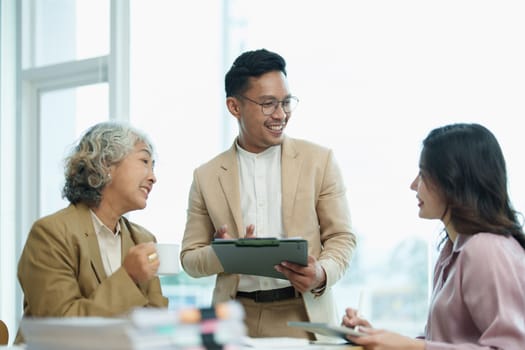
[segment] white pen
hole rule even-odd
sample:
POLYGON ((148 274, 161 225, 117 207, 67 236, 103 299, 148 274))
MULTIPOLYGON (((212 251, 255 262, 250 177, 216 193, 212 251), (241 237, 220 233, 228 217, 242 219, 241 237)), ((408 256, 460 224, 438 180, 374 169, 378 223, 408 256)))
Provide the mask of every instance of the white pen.
MULTIPOLYGON (((362 318, 363 316, 362 308, 363 308, 363 298, 364 293, 363 289, 361 289, 359 295, 358 303, 356 312, 356 316, 359 318, 362 318)), ((355 326, 354 329, 355 330, 359 332, 360 331, 360 327, 359 326, 355 326)))
POLYGON ((360 291, 356 313, 359 318, 363 317, 363 311, 362 313, 363 303, 363 298, 364 292, 362 288, 360 291))

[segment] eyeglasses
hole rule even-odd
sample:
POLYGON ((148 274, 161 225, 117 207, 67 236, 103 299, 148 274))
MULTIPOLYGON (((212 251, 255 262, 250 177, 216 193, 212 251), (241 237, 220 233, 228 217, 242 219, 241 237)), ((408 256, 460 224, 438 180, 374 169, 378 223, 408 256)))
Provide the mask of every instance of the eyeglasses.
POLYGON ((297 97, 293 96, 287 97, 281 101, 273 98, 260 103, 247 97, 242 95, 238 95, 238 97, 245 99, 260 106, 261 106, 263 114, 267 116, 274 114, 279 104, 281 105, 283 110, 286 114, 290 114, 296 107, 299 101, 297 97))

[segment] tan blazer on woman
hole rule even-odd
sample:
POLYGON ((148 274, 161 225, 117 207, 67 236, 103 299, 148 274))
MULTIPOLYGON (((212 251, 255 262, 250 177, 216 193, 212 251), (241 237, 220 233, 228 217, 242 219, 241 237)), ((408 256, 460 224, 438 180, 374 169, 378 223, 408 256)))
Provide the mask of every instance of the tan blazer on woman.
MULTIPOLYGON (((45 317, 100 316, 108 317, 122 314, 135 307, 167 307, 169 301, 162 295, 160 282, 157 277, 146 283, 137 285, 122 267, 108 277, 104 269, 97 239, 88 207, 82 203, 68 207, 35 222, 29 234, 18 265, 18 276, 24 295, 24 317, 29 316, 45 317)), ((155 241, 155 237, 150 232, 122 217, 120 221, 123 260, 129 249, 138 243, 155 241)), ((23 341, 19 333, 15 342, 23 341)))

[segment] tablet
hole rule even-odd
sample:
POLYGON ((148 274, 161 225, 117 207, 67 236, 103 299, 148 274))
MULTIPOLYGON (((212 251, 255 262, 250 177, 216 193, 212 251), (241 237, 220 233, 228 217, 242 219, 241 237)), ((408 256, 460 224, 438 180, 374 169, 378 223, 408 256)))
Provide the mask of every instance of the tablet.
POLYGON ((288 321, 288 326, 300 328, 309 332, 315 333, 327 336, 342 338, 348 341, 346 337, 347 335, 356 336, 364 336, 365 334, 348 327, 342 326, 333 325, 329 325, 325 323, 306 322, 302 322, 288 321))
POLYGON ((244 274, 286 279, 284 275, 274 269, 274 266, 279 264, 284 261, 295 263, 303 266, 307 266, 308 250, 308 244, 305 239, 297 238, 250 238, 248 239, 217 239, 212 242, 211 246, 223 266, 224 272, 229 273, 244 274))

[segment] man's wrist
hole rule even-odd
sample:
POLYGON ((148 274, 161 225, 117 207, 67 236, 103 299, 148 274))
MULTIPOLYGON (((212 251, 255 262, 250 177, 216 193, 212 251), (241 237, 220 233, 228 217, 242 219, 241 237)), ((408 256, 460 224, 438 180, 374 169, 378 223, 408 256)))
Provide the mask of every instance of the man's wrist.
POLYGON ((318 278, 316 279, 321 282, 314 288, 312 288, 310 292, 317 296, 321 295, 324 291, 326 287, 327 277, 325 270, 319 262, 317 262, 316 265, 317 274, 318 278))
POLYGON ((323 284, 322 286, 315 288, 310 291, 315 294, 316 294, 320 293, 325 290, 326 286, 326 284, 323 284))
POLYGON ((324 291, 326 288, 326 280, 321 286, 314 288, 310 291, 313 294, 317 296, 321 295, 324 291))

